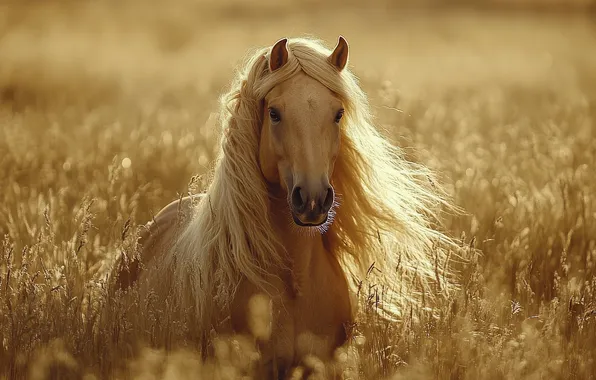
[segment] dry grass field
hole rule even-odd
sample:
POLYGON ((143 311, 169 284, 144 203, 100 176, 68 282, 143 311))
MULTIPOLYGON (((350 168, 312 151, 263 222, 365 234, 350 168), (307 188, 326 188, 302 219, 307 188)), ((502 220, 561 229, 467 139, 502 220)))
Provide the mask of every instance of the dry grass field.
POLYGON ((107 324, 102 311, 107 299, 105 277, 117 256, 133 249, 137 227, 149 220, 161 207, 183 194, 200 190, 217 151, 218 132, 215 111, 238 62, 254 47, 269 45, 284 36, 315 35, 334 45, 340 33, 350 42, 351 65, 371 99, 378 125, 390 139, 405 149, 409 159, 424 163, 438 173, 454 202, 464 210, 463 215, 444 215, 444 230, 460 239, 466 259, 459 269, 460 290, 430 311, 422 305, 413 306, 399 324, 376 323, 365 316, 374 302, 363 296, 361 330, 368 338, 355 340, 337 359, 346 366, 346 378, 387 379, 593 379, 596 373, 596 20, 580 13, 442 10, 432 11, 383 5, 263 1, 256 4, 228 1, 219 5, 198 1, 172 5, 125 2, 53 3, 29 2, 0 5, 0 378, 5 379, 144 379, 239 378, 255 358, 239 342, 221 345, 216 362, 204 363, 190 350, 173 349, 173 338, 153 335, 150 330, 136 341, 129 340, 127 319, 112 316, 107 324))

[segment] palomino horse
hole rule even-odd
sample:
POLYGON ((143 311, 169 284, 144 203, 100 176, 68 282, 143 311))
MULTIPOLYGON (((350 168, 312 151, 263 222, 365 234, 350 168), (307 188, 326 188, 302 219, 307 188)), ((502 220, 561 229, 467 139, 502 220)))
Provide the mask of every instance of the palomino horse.
POLYGON ((183 315, 203 342, 208 341, 210 331, 251 335, 259 341, 262 357, 283 373, 310 354, 328 361, 337 348, 346 342, 356 315, 356 284, 367 276, 395 294, 378 306, 387 315, 399 316, 401 307, 423 294, 428 298, 449 287, 436 282, 445 277, 447 250, 438 247, 437 242, 449 240, 432 228, 436 210, 444 201, 426 168, 404 161, 399 150, 380 135, 372 124, 366 97, 348 67, 348 43, 341 36, 334 50, 329 50, 314 39, 281 39, 270 48, 258 50, 238 75, 221 107, 222 144, 212 180, 205 193, 173 202, 158 213, 140 238, 139 260, 123 260, 116 273, 116 288, 125 288, 136 282, 146 293, 169 301, 155 303, 169 313, 183 315), (260 313, 268 321, 263 329, 249 317, 256 305, 264 306, 260 313))

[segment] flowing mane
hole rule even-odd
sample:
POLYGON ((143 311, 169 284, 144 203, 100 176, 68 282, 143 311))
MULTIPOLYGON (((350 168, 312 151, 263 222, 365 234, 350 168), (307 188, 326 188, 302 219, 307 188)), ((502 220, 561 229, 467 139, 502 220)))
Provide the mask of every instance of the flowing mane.
POLYGON ((450 287, 448 265, 450 239, 433 228, 439 208, 447 204, 444 195, 432 181, 432 173, 424 167, 405 161, 399 148, 391 145, 373 126, 366 96, 358 84, 355 75, 347 69, 340 72, 325 62, 331 51, 314 39, 289 39, 287 64, 275 72, 269 72, 267 64, 269 48, 258 49, 238 72, 229 92, 221 100, 221 150, 216 162, 211 182, 202 201, 196 207, 191 220, 178 237, 174 249, 164 258, 173 271, 172 287, 183 310, 194 310, 199 328, 208 331, 215 320, 212 310, 225 310, 242 277, 261 287, 265 285, 271 268, 287 268, 291 266, 282 244, 274 232, 269 214, 270 201, 268 189, 259 166, 258 156, 260 131, 263 118, 263 98, 275 86, 302 71, 336 93, 345 105, 345 120, 341 128, 341 145, 332 182, 339 199, 333 222, 323 236, 327 248, 339 261, 354 289, 367 277, 395 293, 379 306, 390 316, 399 317, 400 309, 409 302, 415 302, 422 293, 430 299, 441 291, 448 291, 450 287))

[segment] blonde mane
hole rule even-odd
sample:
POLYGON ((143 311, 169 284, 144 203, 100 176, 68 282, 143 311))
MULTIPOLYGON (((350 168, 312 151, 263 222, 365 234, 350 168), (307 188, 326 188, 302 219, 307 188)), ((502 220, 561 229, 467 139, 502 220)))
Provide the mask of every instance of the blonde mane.
POLYGON ((221 148, 205 198, 196 206, 192 219, 179 236, 175 248, 166 258, 173 271, 173 289, 183 310, 193 310, 198 319, 193 322, 199 330, 208 332, 217 319, 217 314, 225 312, 242 277, 260 287, 266 284, 270 275, 292 268, 283 247, 271 226, 268 188, 259 167, 258 152, 263 110, 262 100, 273 87, 302 71, 320 82, 338 95, 345 106, 345 120, 341 133, 341 146, 332 180, 333 185, 340 200, 333 223, 323 237, 327 247, 339 260, 348 278, 354 279, 354 288, 358 287, 357 282, 367 278, 395 293, 380 305, 380 309, 396 317, 407 302, 416 302, 423 293, 429 298, 450 289, 448 262, 450 239, 434 229, 437 209, 446 204, 442 193, 432 182, 430 172, 424 167, 407 162, 398 148, 391 145, 373 126, 366 96, 359 86, 356 77, 347 69, 340 72, 327 62, 330 51, 318 41, 310 39, 289 39, 288 44, 288 64, 273 73, 269 72, 267 62, 269 47, 256 51, 239 72, 228 94, 223 97, 221 108, 221 148))

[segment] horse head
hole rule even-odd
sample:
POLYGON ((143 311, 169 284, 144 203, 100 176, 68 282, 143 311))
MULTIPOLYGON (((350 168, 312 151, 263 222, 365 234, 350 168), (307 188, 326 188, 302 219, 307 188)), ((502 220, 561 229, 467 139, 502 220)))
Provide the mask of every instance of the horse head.
MULTIPOLYGON (((276 185, 285 192, 292 217, 295 223, 300 226, 319 226, 329 222, 335 196, 331 180, 340 144, 340 130, 344 110, 341 98, 319 81, 308 75, 304 71, 300 71, 272 88, 264 98, 259 158, 262 173, 269 183, 276 185)), ((288 63, 292 53, 288 50, 288 39, 281 39, 271 49, 268 62, 269 73, 274 73, 288 63)), ((337 45, 326 61, 339 73, 346 67, 348 56, 348 43, 341 36, 337 45)))

